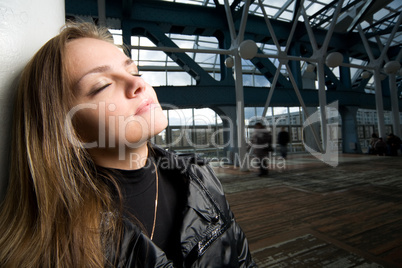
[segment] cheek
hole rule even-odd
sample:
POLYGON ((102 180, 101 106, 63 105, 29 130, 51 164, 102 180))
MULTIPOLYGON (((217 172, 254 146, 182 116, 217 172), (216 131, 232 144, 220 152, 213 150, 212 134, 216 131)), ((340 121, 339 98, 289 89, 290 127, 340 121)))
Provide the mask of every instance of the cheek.
POLYGON ((124 127, 120 129, 119 133, 124 133, 127 141, 131 143, 147 140, 152 137, 156 135, 166 128, 167 124, 167 119, 161 108, 156 108, 152 110, 152 111, 141 116, 132 117, 133 120, 129 121, 124 127))
POLYGON ((120 103, 119 105, 107 106, 98 105, 96 109, 84 109, 77 112, 74 117, 74 126, 83 142, 98 142, 99 146, 115 147, 119 144, 133 144, 147 140, 156 135, 165 129, 167 125, 167 119, 159 104, 154 108, 142 115, 138 116, 132 116, 131 106, 120 103))
POLYGON ((109 136, 113 136, 116 131, 115 127, 118 120, 119 116, 105 109, 104 105, 100 105, 98 104, 96 109, 89 108, 78 111, 73 118, 74 126, 77 132, 81 138, 84 142, 100 142, 100 144, 105 144, 105 139, 109 139, 109 136))
POLYGON ((75 115, 73 120, 75 129, 84 142, 87 142, 97 140, 99 135, 99 115, 98 111, 92 110, 89 111, 87 110, 83 111, 80 111, 75 115))

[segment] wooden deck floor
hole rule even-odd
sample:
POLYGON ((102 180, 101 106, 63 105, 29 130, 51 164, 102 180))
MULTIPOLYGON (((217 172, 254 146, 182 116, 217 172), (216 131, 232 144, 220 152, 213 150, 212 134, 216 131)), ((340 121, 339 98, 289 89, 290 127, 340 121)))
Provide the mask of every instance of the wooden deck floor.
POLYGON ((246 234, 252 254, 259 267, 332 267, 336 268, 359 267, 402 267, 402 157, 379 157, 352 155, 342 156, 340 165, 335 168, 326 165, 307 155, 292 155, 287 162, 287 170, 272 168, 269 177, 257 177, 255 171, 242 172, 232 167, 216 167, 215 169, 224 187, 229 202, 237 220, 246 234))

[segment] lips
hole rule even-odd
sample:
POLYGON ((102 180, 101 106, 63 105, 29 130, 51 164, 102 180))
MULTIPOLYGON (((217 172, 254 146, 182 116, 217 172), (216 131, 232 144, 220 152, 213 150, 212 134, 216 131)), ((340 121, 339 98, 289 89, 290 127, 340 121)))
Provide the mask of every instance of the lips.
POLYGON ((154 103, 152 99, 151 98, 147 98, 142 100, 135 113, 135 115, 140 115, 144 113, 149 111, 151 107, 152 104, 154 103))

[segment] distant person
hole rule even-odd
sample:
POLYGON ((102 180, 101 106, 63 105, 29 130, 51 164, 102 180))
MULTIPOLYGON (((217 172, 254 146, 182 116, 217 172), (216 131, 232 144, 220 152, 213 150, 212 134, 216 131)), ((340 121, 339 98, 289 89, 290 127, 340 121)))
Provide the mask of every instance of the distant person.
POLYGON ((369 149, 368 154, 376 154, 375 149, 375 144, 378 142, 379 138, 377 134, 376 133, 372 133, 372 134, 369 145, 369 149))
POLYGON ((269 154, 272 150, 272 136, 270 132, 266 128, 263 124, 259 122, 255 124, 255 128, 250 140, 252 151, 254 155, 258 158, 259 162, 259 176, 263 176, 268 175, 268 161, 269 154))
POLYGON ((374 145, 374 150, 375 154, 376 154, 380 156, 385 156, 387 152, 387 145, 383 140, 383 138, 378 138, 378 139, 374 145))
POLYGON ((280 146, 280 152, 283 159, 286 159, 287 155, 287 144, 289 143, 290 139, 289 133, 286 131, 285 127, 282 127, 281 130, 278 135, 278 139, 277 141, 280 146))
POLYGON ((387 143, 389 150, 390 157, 391 156, 397 156, 398 154, 398 150, 400 149, 401 143, 401 139, 397 136, 392 133, 390 133, 387 138, 387 143))

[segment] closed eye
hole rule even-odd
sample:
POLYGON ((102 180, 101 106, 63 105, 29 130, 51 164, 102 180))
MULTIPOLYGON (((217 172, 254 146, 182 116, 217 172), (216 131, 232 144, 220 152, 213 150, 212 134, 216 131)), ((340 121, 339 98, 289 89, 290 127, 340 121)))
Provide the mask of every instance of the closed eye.
POLYGON ((113 83, 108 83, 98 88, 96 88, 90 91, 88 95, 90 96, 94 96, 96 95, 111 85, 113 83))
POLYGON ((131 75, 136 77, 140 77, 143 75, 136 72, 132 72, 131 75))

